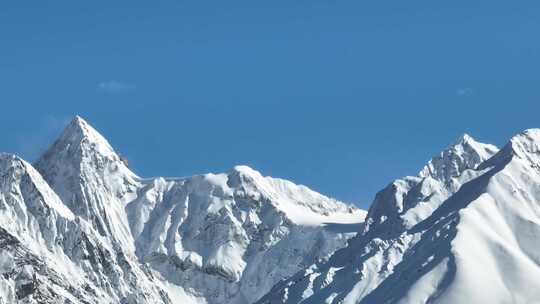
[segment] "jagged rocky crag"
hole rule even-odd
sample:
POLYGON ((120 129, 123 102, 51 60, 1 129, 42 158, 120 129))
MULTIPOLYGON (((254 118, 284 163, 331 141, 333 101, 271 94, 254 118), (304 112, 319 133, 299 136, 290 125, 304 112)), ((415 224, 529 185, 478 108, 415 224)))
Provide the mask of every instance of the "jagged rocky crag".
POLYGON ((499 151, 494 146, 477 143, 470 136, 465 136, 430 161, 417 176, 397 180, 378 193, 369 211, 363 230, 343 249, 339 250, 327 261, 313 264, 285 281, 279 283, 257 303, 540 303, 540 252, 537 245, 540 238, 540 129, 531 129, 515 136, 499 151))
POLYGON ((184 178, 142 178, 133 173, 105 139, 81 117, 75 117, 57 140, 33 166, 13 154, 0 154, 0 283, 0 303, 252 303, 270 290, 273 285, 309 265, 327 258, 359 231, 365 215, 363 211, 284 180, 267 177, 245 166, 239 166, 226 173, 202 175, 184 178))

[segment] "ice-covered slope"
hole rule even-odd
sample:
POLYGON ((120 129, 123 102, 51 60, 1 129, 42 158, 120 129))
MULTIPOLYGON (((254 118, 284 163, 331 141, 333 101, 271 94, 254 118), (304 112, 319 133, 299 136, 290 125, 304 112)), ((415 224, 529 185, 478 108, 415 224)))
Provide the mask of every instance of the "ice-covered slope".
POLYGON ((184 178, 140 178, 132 172, 103 136, 80 117, 75 117, 57 140, 35 164, 37 170, 15 156, 3 155, 3 159, 14 159, 4 163, 0 177, 2 203, 10 206, 1 210, 7 214, 0 219, 1 236, 11 245, 0 249, 0 272, 5 275, 0 287, 0 301, 32 303, 41 295, 38 290, 55 290, 44 303, 62 303, 66 298, 75 303, 169 303, 252 303, 278 281, 291 275, 305 266, 326 258, 360 230, 365 212, 284 180, 267 177, 245 166, 239 166, 227 173, 202 175, 184 178), (62 279, 47 284, 46 275, 62 279), (7 274, 25 272, 24 278, 7 274), (33 258, 16 260, 27 255, 33 258))
POLYGON ((477 166, 495 154, 499 150, 495 146, 476 142, 470 135, 464 134, 453 144, 432 158, 416 176, 409 176, 396 180, 377 194, 370 208, 364 231, 379 230, 387 234, 393 232, 399 233, 410 228, 427 217, 445 201, 449 196, 457 191, 463 184, 477 176, 479 172, 475 170, 477 166))
POLYGON ((141 192, 141 197, 128 205, 127 209, 136 240, 137 253, 141 260, 150 264, 168 280, 213 303, 252 303, 269 290, 271 286, 317 260, 326 258, 338 248, 343 247, 348 239, 360 229, 359 223, 365 216, 364 212, 287 181, 263 176, 259 173, 245 166, 238 166, 229 172, 221 174, 209 174, 177 180, 156 179, 150 182, 141 192))
POLYGON ((120 250, 115 250, 109 240, 100 236, 85 220, 76 216, 60 199, 32 166, 14 155, 0 153, 0 274, 0 303, 141 303, 139 299, 166 303, 168 299, 165 293, 151 282, 151 278, 140 269, 136 260, 131 259, 120 250))
POLYGON ((513 137, 507 145, 492 157, 488 158, 495 151, 493 147, 469 142, 473 150, 462 149, 465 142, 461 141, 430 162, 416 178, 406 178, 395 182, 379 194, 369 212, 364 232, 350 241, 349 246, 336 252, 327 262, 313 264, 289 279, 276 285, 259 303, 535 303, 540 301, 540 256, 537 246, 540 236, 540 131, 533 128, 513 137), (462 167, 456 165, 454 156, 444 161, 446 155, 463 150, 462 159, 475 160, 462 167), (411 216, 411 209, 423 208, 411 216), (442 166, 433 165, 439 160, 442 166))
POLYGON ((102 235, 109 238, 130 251, 134 251, 132 238, 124 208, 126 203, 135 197, 138 185, 136 175, 131 172, 105 139, 81 117, 76 116, 69 124, 60 137, 43 155, 35 164, 36 168, 69 208, 76 214, 91 222, 96 230, 102 235))
POLYGON ((76 117, 52 146, 36 163, 36 168, 14 155, 0 153, 0 303, 238 303, 266 303, 540 303, 540 256, 537 246, 540 236, 540 130, 532 129, 517 135, 499 151, 494 146, 479 143, 466 134, 426 164, 417 175, 396 180, 377 194, 364 223, 365 212, 285 180, 267 177, 246 166, 237 166, 228 172, 180 178, 141 178, 132 172, 103 136, 80 117, 76 117))

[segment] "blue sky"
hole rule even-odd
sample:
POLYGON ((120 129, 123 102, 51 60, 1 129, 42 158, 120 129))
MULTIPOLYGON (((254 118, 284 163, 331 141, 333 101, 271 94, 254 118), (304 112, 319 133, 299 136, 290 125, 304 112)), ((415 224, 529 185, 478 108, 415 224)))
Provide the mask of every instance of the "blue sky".
POLYGON ((540 3, 536 1, 276 1, 4 1, 0 3, 0 100, 2 115, 0 122, 0 150, 17 153, 31 161, 49 144, 73 115, 80 114, 105 135, 117 150, 128 156, 135 171, 142 176, 179 176, 227 170, 236 164, 247 164, 267 175, 287 178, 333 196, 367 207, 375 193, 395 178, 416 173, 429 158, 466 132, 481 141, 502 145, 512 135, 526 128, 540 127, 540 3))

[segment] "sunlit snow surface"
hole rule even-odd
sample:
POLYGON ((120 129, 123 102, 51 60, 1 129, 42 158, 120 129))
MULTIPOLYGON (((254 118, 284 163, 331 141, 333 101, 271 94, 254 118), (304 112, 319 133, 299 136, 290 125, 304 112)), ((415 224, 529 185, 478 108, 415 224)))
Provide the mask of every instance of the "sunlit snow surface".
POLYGON ((14 155, 0 153, 0 303, 120 303, 124 304, 149 303, 379 303, 540 303, 540 252, 537 247, 540 236, 540 131, 533 128, 515 136, 499 151, 495 146, 479 143, 466 134, 428 162, 417 175, 395 180, 377 194, 368 213, 285 180, 264 176, 247 166, 237 166, 227 172, 178 178, 142 178, 131 172, 126 162, 96 130, 80 117, 76 117, 60 137, 33 166, 14 155))
POLYGON ((540 235, 540 130, 532 129, 517 135, 499 152, 492 146, 479 144, 466 136, 431 161, 417 177, 408 177, 396 181, 378 194, 368 214, 363 232, 354 238, 346 248, 339 250, 326 262, 314 264, 278 285, 258 303, 540 303, 540 253, 538 246, 540 235))
POLYGON ((226 173, 201 175, 182 178, 140 178, 129 169, 125 160, 116 153, 106 139, 80 117, 75 117, 60 137, 33 166, 14 155, 0 154, 0 274, 0 303, 253 303, 275 284, 314 262, 327 258, 360 230, 366 212, 284 180, 267 177, 245 166, 238 166, 226 173))

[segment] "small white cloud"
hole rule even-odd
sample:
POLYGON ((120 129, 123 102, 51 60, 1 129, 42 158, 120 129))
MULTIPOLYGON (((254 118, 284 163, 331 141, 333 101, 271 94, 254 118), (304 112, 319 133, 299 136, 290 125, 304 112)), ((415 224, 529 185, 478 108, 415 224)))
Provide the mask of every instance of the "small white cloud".
POLYGON ((135 89, 137 87, 133 84, 121 81, 113 80, 108 80, 110 81, 105 81, 98 84, 98 90, 108 92, 112 92, 114 93, 127 91, 135 89))
POLYGON ((460 97, 464 97, 473 95, 475 93, 474 89, 470 88, 460 88, 456 90, 456 95, 460 97))

